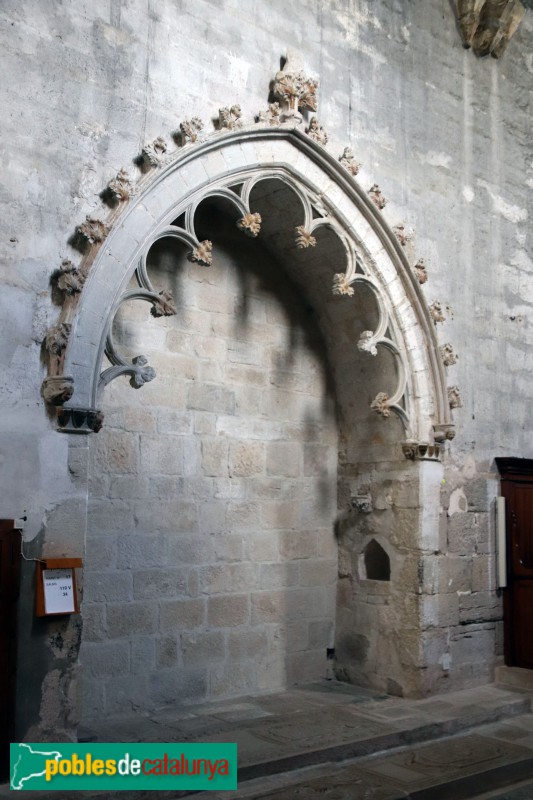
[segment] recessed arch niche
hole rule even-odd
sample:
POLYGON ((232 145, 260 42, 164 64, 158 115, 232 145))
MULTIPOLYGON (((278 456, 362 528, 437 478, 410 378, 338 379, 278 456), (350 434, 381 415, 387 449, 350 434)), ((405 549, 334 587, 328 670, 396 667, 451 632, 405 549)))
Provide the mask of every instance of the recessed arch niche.
MULTIPOLYGON (((338 531, 340 551, 345 555, 358 538, 358 525, 346 511, 360 483, 402 480, 408 473, 414 481, 436 482, 435 464, 413 461, 418 442, 432 442, 435 431, 441 440, 451 426, 444 372, 432 321, 420 289, 398 240, 370 199, 338 161, 296 127, 270 129, 256 128, 223 133, 179 152, 175 159, 146 179, 118 216, 102 247, 94 254, 81 299, 73 315, 63 371, 73 385, 73 396, 59 409, 58 422, 66 432, 89 433, 100 416, 103 393, 113 391, 113 381, 124 376, 141 392, 158 392, 157 367, 143 350, 143 331, 163 326, 180 312, 181 273, 164 268, 164 248, 176 251, 189 281, 208 281, 216 298, 216 281, 226 279, 216 256, 241 242, 249 263, 239 263, 234 323, 246 329, 246 301, 256 252, 263 252, 288 278, 302 310, 307 310, 324 343, 331 396, 335 396, 337 425, 337 505, 330 524, 338 531), (147 301, 145 321, 136 313, 124 317, 131 332, 129 349, 113 333, 127 307, 147 301)), ((402 625, 417 626, 415 605, 404 612, 412 617, 382 625, 379 641, 357 648, 339 647, 338 675, 386 688, 388 679, 403 685, 405 693, 421 692, 420 665, 401 651, 402 644, 388 634, 402 625), (391 649, 391 658, 382 658, 387 641, 391 649)), ((353 586, 357 570, 346 573, 341 565, 336 607, 331 614, 340 644, 376 624, 361 607, 353 586)), ((414 503, 411 521, 420 541, 433 524, 414 503)), ((305 581, 305 566, 298 564, 298 578, 291 564, 283 565, 279 601, 284 604, 283 581, 305 581)), ((399 524, 392 504, 387 510, 393 537, 399 524)), ((103 424, 101 449, 113 437, 103 424)), ((296 499, 300 507, 311 507, 309 496, 296 499)), ((288 678, 279 672, 279 686, 288 678)), ((253 619, 251 604, 246 613, 253 619)))

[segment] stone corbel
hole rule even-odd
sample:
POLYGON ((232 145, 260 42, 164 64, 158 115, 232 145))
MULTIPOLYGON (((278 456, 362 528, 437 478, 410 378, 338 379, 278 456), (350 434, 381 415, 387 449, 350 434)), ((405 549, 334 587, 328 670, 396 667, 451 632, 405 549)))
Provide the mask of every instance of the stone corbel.
POLYGON ((518 0, 456 0, 456 13, 460 32, 464 47, 468 48, 472 47, 478 57, 490 55, 498 59, 503 53, 509 41, 517 29, 525 13, 525 6, 518 0))
POLYGON ((451 423, 441 423, 433 426, 434 433, 434 437, 435 441, 441 444, 446 441, 450 441, 454 439, 455 435, 455 425, 451 423))
POLYGON ((439 461, 441 453, 441 443, 437 442, 433 443, 422 442, 418 442, 414 440, 408 440, 402 444, 402 450, 406 459, 414 461, 420 460, 439 461))
POLYGON ((58 375, 45 378, 42 384, 41 391, 43 398, 48 405, 60 406, 67 402, 72 396, 74 389, 74 382, 71 376, 58 375))
POLYGON ((104 414, 101 410, 94 408, 87 409, 73 407, 75 408, 57 408, 57 414, 58 430, 67 433, 84 434, 97 433, 102 429, 104 418, 104 414))
POLYGON ((368 494, 352 495, 350 502, 352 508, 360 513, 368 514, 373 512, 373 507, 372 498, 369 492, 368 494))

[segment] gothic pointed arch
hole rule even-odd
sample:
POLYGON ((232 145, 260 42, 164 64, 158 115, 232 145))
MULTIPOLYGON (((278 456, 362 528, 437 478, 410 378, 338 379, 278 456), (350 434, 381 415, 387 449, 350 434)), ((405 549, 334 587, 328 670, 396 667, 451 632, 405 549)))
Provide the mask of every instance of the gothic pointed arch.
MULTIPOLYGON (((201 138, 199 119, 181 125, 182 146, 168 157, 162 137, 143 149, 142 164, 145 174, 135 188, 123 170, 106 190, 113 210, 107 223, 90 216, 77 230, 87 252, 79 268, 65 261, 55 280, 65 299, 60 322, 48 333, 46 344, 49 355, 49 376, 43 385, 43 396, 56 410, 60 430, 83 433, 99 430, 103 421, 99 401, 107 383, 125 374, 136 389, 157 376, 143 353, 126 360, 115 347, 112 332, 113 319, 123 302, 136 298, 150 302, 154 317, 175 314, 172 296, 152 285, 147 266, 147 252, 157 240, 170 237, 182 242, 199 268, 208 267, 217 256, 210 239, 199 240, 195 219, 196 210, 207 198, 232 205, 237 227, 248 236, 260 237, 262 217, 253 208, 254 189, 267 181, 276 181, 290 188, 300 205, 301 221, 290 234, 296 248, 310 252, 326 229, 334 234, 344 253, 342 269, 331 264, 330 278, 319 287, 324 303, 336 294, 339 305, 352 302, 355 286, 364 285, 374 296, 378 311, 373 330, 361 329, 353 341, 337 344, 374 357, 382 347, 391 353, 396 366, 395 386, 379 392, 369 405, 368 414, 397 415, 403 424, 404 455, 411 459, 437 455, 440 442, 453 437, 449 391, 446 386, 445 364, 435 330, 440 303, 428 308, 420 286, 427 277, 421 260, 413 270, 405 254, 404 230, 391 228, 380 211, 386 202, 376 184, 366 193, 355 179, 358 167, 348 147, 338 158, 323 147, 328 137, 316 121, 305 130, 289 107, 282 115, 275 103, 256 125, 240 127, 240 107, 220 110, 220 129, 212 138, 201 138), (130 288, 131 276, 136 276, 137 288, 130 288)), ((354 301, 351 313, 357 318, 358 309, 354 301)))

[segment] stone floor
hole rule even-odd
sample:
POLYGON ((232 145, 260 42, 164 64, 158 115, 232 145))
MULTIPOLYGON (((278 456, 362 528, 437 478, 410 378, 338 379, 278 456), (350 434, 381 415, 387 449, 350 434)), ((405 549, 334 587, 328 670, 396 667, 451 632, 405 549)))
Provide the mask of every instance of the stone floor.
MULTIPOLYGON (((141 714, 94 722, 80 731, 80 739, 108 742, 237 742, 239 755, 239 789, 235 792, 208 792, 211 800, 316 800, 407 800, 458 800, 470 798, 502 800, 533 800, 533 719, 530 693, 489 686, 414 701, 393 697, 340 683, 326 681, 281 693, 194 706, 167 708, 153 714, 141 714)), ((192 797, 190 792, 134 792, 137 800, 155 800, 159 795, 167 798, 192 797)), ((91 798, 127 800, 125 793, 99 793, 75 792, 79 800, 91 798)), ((46 792, 23 793, 36 800, 47 797, 46 792)), ((61 800, 62 793, 52 792, 49 797, 61 800)), ((0 799, 10 795, 0 789, 0 799)))

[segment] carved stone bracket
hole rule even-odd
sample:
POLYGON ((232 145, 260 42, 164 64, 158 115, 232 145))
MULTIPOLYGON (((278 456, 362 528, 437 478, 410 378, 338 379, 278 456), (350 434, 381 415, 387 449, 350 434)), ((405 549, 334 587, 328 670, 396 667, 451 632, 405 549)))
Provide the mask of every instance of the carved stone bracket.
POLYGON ((433 426, 434 434, 434 438, 436 442, 441 443, 447 441, 445 440, 452 441, 455 437, 455 428, 454 424, 450 423, 448 424, 440 424, 433 426))
POLYGON ((312 235, 311 231, 305 229, 305 226, 297 226, 295 230, 295 239, 296 245, 298 249, 305 249, 309 247, 316 247, 316 238, 312 235))
POLYGON ((518 0, 456 0, 456 13, 462 40, 466 49, 472 47, 477 56, 485 56, 489 54, 495 58, 499 58, 503 53, 509 41, 517 29, 525 13, 525 6, 518 0))
POLYGON ((102 429, 104 418, 104 414, 101 410, 94 408, 87 409, 73 407, 75 408, 57 408, 57 414, 58 430, 67 433, 82 434, 97 433, 102 429))
POLYGON ((372 498, 369 492, 368 494, 352 495, 350 502, 352 508, 360 513, 369 514, 373 512, 373 507, 372 498))
POLYGON ((42 396, 46 403, 52 405, 57 406, 62 405, 68 401, 72 396, 74 389, 74 382, 71 376, 58 375, 46 377, 43 383, 41 389, 42 396))
POLYGON ((380 392, 372 402, 370 408, 383 417, 387 419, 390 415, 390 400, 388 394, 384 392, 380 392))
POLYGON ((437 442, 435 443, 419 442, 412 440, 408 440, 402 444, 402 450, 405 457, 409 460, 415 461, 420 460, 439 461, 442 449, 442 445, 437 442))

